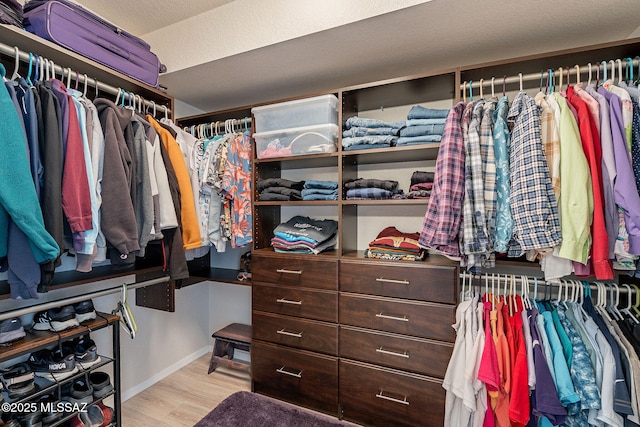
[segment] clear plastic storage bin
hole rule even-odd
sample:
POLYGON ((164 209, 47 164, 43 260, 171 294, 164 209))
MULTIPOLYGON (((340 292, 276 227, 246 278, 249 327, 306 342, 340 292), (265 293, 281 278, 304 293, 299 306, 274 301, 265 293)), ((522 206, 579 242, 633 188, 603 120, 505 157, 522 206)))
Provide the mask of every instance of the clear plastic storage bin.
POLYGON ((282 129, 294 128, 324 124, 338 124, 337 119, 338 115, 337 110, 338 100, 336 96, 332 95, 324 95, 315 97, 302 99, 252 108, 252 112, 255 119, 255 132, 259 133, 272 131, 282 129))
POLYGON ((336 152, 339 127, 335 124, 325 124, 319 125, 277 130, 268 132, 254 133, 253 137, 256 143, 257 157, 259 159, 326 153, 336 152))

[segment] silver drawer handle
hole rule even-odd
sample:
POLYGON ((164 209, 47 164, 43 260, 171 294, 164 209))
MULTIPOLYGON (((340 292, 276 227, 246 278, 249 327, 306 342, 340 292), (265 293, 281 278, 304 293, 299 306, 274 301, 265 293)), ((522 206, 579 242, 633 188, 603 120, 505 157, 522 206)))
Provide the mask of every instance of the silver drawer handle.
POLYGON ((284 298, 279 298, 281 299, 277 299, 277 302, 282 303, 296 305, 302 305, 302 301, 296 301, 288 300, 284 298))
POLYGON ((401 357, 408 358, 410 357, 408 353, 406 351, 402 353, 392 351, 384 350, 382 346, 380 348, 376 349, 376 352, 388 355, 391 355, 401 357))
POLYGON ((298 338, 302 338, 302 332, 298 333, 289 332, 284 329, 280 329, 282 330, 278 330, 277 333, 280 334, 284 335, 298 338))
POLYGON ((300 378, 303 376, 301 375, 303 371, 300 371, 297 373, 287 371, 284 366, 276 370, 277 372, 283 374, 291 376, 298 378, 300 378))
POLYGON ((385 319, 401 321, 409 322, 409 319, 405 316, 401 317, 385 315, 382 313, 380 313, 375 315, 376 317, 385 319))
POLYGON ((406 280, 387 279, 385 278, 380 277, 375 279, 377 282, 381 282, 399 284, 410 285, 410 282, 406 280))
POLYGON ((387 396, 384 395, 382 390, 375 396, 378 398, 406 405, 410 405, 409 404, 406 395, 403 400, 398 399, 387 396))
POLYGON ((290 274, 294 274, 301 275, 303 271, 301 270, 293 270, 281 269, 277 269, 276 272, 281 273, 290 274))

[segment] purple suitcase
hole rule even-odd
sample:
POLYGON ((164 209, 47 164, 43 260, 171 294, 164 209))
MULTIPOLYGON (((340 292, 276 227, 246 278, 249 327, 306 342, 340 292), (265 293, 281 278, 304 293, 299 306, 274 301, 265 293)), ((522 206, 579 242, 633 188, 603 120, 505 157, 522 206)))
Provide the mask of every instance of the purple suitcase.
POLYGON ((158 87, 158 80, 160 71, 164 71, 164 67, 159 61, 157 56, 151 52, 149 45, 141 39, 119 28, 78 5, 67 0, 33 0, 26 3, 24 7, 24 26, 26 30, 126 75, 141 82, 154 87, 158 87))

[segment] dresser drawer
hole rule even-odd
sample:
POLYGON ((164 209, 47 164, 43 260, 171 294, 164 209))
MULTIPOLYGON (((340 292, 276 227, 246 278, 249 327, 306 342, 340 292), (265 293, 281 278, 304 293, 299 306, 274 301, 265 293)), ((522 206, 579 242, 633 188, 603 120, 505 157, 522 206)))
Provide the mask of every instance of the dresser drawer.
POLYGON ((340 357, 359 360, 398 369, 411 371, 439 378, 443 378, 453 350, 453 345, 449 343, 370 330, 345 326, 341 326, 339 335, 340 349, 340 357))
POLYGON ((402 334, 453 342, 455 338, 454 330, 451 326, 455 321, 455 306, 417 301, 396 299, 344 293, 340 293, 339 314, 341 324, 361 327, 402 334))
POLYGON ((440 381, 429 377, 398 371, 355 362, 340 360, 340 402, 343 418, 346 420, 373 426, 405 426, 409 427, 422 426, 442 426, 444 422, 445 392, 440 381))
POLYGON ((328 259, 321 256, 315 256, 311 255, 303 256, 296 256, 276 254, 258 254, 252 255, 251 268, 253 281, 270 283, 293 286, 308 287, 331 290, 337 290, 337 276, 338 264, 336 259, 328 259))
POLYGON ((360 262, 349 260, 340 260, 339 281, 341 291, 402 298, 453 304, 457 303, 457 268, 453 266, 445 266, 427 265, 423 263, 408 263, 360 262))
POLYGON ((253 311, 252 316, 253 334, 253 338, 256 339, 303 349, 325 353, 332 355, 337 356, 338 344, 338 326, 335 324, 317 321, 253 311))
POLYGON ((335 291, 329 291, 305 289, 273 285, 255 284, 252 285, 252 306, 253 310, 287 315, 331 322, 337 322, 337 313, 338 293, 335 291))
POLYGON ((265 343, 258 341, 253 341, 251 350, 253 391, 333 415, 338 417, 338 362, 337 358, 265 343))

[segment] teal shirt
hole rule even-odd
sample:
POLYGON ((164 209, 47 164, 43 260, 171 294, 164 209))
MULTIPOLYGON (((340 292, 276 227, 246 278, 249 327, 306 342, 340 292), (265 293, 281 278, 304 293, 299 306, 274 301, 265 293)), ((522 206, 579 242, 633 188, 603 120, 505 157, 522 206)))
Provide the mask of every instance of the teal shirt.
POLYGON ((508 246, 512 236, 513 228, 513 221, 510 209, 509 149, 510 139, 510 133, 506 118, 509 110, 508 98, 505 96, 498 101, 494 114, 494 127, 493 131, 495 164, 496 170, 496 205, 495 234, 493 244, 494 252, 503 253, 507 252, 508 246))

